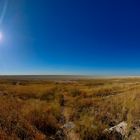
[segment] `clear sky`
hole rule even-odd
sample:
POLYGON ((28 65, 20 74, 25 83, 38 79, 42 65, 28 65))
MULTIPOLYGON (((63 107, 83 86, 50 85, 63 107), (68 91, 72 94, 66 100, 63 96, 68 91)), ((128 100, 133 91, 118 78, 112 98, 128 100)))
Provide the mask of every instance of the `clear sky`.
POLYGON ((0 74, 91 74, 95 75, 110 74, 122 74, 131 75, 140 74, 140 1, 136 0, 60 0, 0 0, 0 74))

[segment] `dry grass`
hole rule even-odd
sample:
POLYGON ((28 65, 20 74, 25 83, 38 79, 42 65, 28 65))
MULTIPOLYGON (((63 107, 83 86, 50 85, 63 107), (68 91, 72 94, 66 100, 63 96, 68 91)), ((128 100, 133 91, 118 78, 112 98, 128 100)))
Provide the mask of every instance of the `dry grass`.
MULTIPOLYGON (((20 80, 0 80, 0 140, 50 140, 52 137, 59 140, 61 138, 56 136, 56 133, 61 130, 62 132, 62 125, 61 121, 62 117, 65 117, 62 110, 63 108, 68 109, 69 114, 67 120, 74 122, 75 126, 74 131, 79 134, 79 138, 82 140, 97 140, 108 139, 112 140, 115 139, 104 135, 103 131, 107 128, 114 126, 123 121, 128 122, 128 140, 134 139, 139 140, 140 132, 135 131, 133 127, 140 127, 140 79, 133 78, 129 79, 106 79, 84 80, 78 80, 72 83, 66 82, 40 81, 38 80, 34 81, 26 80, 18 82, 20 80)), ((64 139, 67 135, 63 135, 64 139)))

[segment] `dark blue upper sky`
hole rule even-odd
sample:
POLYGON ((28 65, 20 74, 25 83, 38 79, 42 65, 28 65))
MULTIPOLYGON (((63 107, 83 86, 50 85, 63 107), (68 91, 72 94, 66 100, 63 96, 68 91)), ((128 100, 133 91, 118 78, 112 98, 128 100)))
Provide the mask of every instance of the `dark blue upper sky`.
MULTIPOLYGON (((9 0, 3 20, 0 26, 0 31, 3 35, 3 38, 0 43, 0 74, 94 74, 140 74, 140 5, 140 1, 132 0, 115 0, 117 1, 109 0, 9 0)), ((0 16, 2 16, 4 4, 6 0, 0 0, 0 16)))

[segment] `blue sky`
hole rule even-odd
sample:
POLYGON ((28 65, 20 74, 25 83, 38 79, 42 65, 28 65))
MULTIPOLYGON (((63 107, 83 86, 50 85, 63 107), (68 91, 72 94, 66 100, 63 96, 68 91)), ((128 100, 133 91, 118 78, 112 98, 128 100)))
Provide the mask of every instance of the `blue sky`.
POLYGON ((0 0, 0 16, 2 16, 4 6, 6 1, 8 1, 8 3, 4 17, 0 26, 0 32, 2 33, 3 37, 0 43, 0 74, 71 74, 114 75, 140 75, 140 6, 140 2, 135 0, 118 0, 114 1, 110 0, 8 0, 0 0))

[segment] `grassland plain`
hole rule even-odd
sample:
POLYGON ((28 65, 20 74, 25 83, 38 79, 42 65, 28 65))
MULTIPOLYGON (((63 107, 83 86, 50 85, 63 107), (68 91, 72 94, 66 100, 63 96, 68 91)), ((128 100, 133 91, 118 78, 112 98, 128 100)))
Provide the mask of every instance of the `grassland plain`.
POLYGON ((76 78, 72 77, 66 78, 65 77, 61 78, 46 79, 29 77, 1 77, 0 80, 0 140, 69 140, 136 140, 140 140, 140 78, 97 78, 93 79, 87 78, 76 78))

